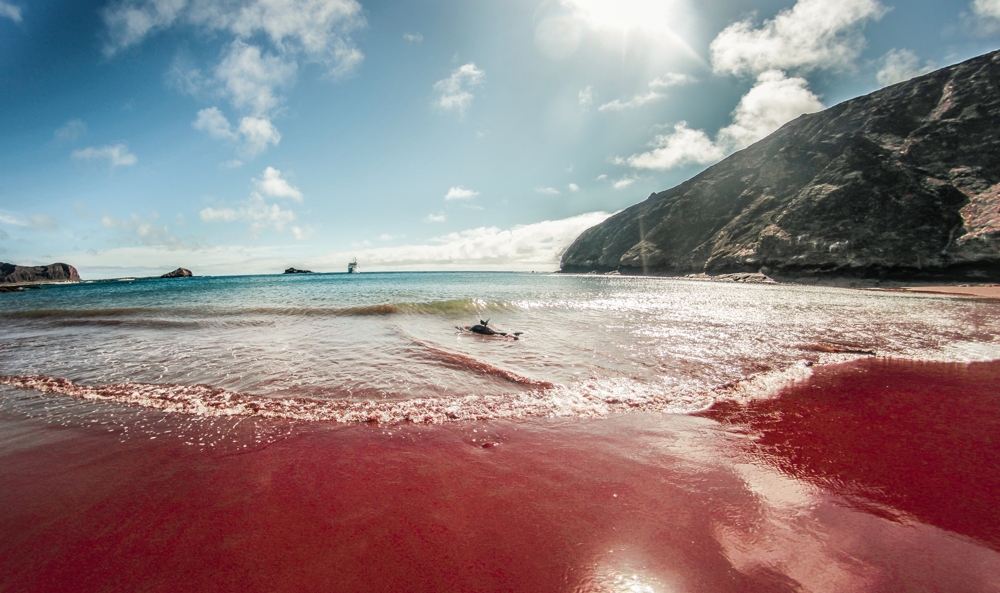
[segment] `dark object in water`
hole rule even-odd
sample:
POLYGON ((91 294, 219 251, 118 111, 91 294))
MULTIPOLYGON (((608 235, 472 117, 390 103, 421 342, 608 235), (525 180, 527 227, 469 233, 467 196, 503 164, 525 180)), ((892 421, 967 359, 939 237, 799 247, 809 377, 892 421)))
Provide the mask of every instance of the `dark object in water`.
POLYGON ((175 270, 171 272, 161 275, 160 278, 178 278, 191 277, 194 275, 190 270, 180 267, 175 270))
POLYGON ((801 349, 811 351, 827 353, 839 353, 854 354, 872 356, 877 356, 877 352, 873 350, 858 348, 820 344, 811 344, 800 347, 801 349))
POLYGON ((488 336, 512 337, 515 341, 524 332, 506 332, 496 331, 488 327, 489 320, 480 320, 479 324, 461 327, 462 326, 455 326, 459 331, 488 336))
POLYGON ((307 270, 302 270, 291 267, 284 271, 284 274, 310 274, 314 272, 307 270))

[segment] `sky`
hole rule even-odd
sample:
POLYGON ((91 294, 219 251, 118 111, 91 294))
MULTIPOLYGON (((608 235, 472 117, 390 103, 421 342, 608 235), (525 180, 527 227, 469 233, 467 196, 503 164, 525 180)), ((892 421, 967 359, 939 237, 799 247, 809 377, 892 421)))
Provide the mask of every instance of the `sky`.
POLYGON ((755 0, 502 0, 0 0, 0 261, 32 266, 64 261, 77 267, 84 278, 158 275, 182 266, 199 275, 277 273, 288 267, 341 272, 355 256, 364 270, 555 270, 562 253, 580 232, 655 192, 671 188, 795 118, 1000 47, 1000 0, 755 0))

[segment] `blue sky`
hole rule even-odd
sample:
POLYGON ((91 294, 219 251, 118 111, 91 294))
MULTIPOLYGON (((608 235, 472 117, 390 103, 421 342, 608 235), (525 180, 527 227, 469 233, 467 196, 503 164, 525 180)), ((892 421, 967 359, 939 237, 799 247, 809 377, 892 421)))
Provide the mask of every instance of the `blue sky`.
POLYGON ((159 274, 183 265, 198 274, 269 273, 291 266, 339 272, 356 256, 364 269, 556 269, 559 254, 580 231, 653 193, 673 186, 800 115, 998 48, 1000 41, 1000 0, 945 1, 827 0, 698 2, 686 0, 367 1, 363 0, 0 0, 0 260, 32 265, 63 261, 77 266, 85 278, 159 274))

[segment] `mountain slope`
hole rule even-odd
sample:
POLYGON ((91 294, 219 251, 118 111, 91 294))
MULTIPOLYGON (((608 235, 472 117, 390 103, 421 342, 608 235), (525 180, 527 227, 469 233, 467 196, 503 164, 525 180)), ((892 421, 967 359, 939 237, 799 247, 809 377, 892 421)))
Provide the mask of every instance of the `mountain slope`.
POLYGON ((583 233, 564 254, 560 268, 566 272, 607 271, 654 274, 757 272, 786 277, 816 276, 907 279, 1000 279, 1000 52, 994 52, 794 120, 761 141, 733 155, 677 187, 655 194, 583 233))

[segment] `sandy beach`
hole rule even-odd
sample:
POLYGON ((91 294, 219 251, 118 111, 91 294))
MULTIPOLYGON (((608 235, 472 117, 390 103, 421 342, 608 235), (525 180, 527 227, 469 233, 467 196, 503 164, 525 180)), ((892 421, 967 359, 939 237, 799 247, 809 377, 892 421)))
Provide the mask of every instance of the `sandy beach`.
POLYGON ((927 286, 918 286, 904 287, 900 289, 907 292, 940 294, 960 296, 964 296, 996 299, 1000 299, 1000 284, 990 284, 988 285, 949 285, 927 286))

